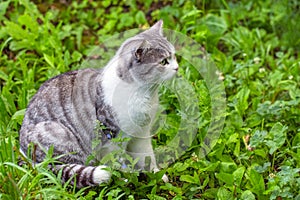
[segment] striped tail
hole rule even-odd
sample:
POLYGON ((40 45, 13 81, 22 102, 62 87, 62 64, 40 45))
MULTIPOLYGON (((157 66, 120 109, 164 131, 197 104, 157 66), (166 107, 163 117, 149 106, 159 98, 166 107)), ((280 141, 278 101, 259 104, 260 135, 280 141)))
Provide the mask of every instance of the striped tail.
POLYGON ((62 178, 63 182, 66 182, 71 179, 71 183, 72 185, 76 185, 77 188, 80 188, 88 186, 96 186, 102 183, 108 182, 110 180, 111 174, 109 171, 105 170, 106 166, 95 166, 97 167, 91 166, 86 166, 78 164, 70 164, 68 165, 57 165, 55 166, 56 170, 55 171, 62 169, 62 178))

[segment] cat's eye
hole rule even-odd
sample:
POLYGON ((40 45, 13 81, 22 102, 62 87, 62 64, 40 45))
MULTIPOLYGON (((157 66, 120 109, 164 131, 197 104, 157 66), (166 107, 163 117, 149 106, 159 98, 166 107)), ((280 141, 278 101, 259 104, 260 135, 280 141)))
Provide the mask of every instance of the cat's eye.
POLYGON ((162 65, 170 64, 169 63, 167 58, 163 59, 160 63, 162 65))

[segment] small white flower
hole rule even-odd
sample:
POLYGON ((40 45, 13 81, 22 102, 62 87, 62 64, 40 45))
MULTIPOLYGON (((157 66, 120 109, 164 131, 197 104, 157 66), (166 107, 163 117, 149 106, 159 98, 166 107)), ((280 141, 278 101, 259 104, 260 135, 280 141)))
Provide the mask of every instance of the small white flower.
POLYGON ((266 71, 265 68, 259 68, 259 73, 262 73, 266 71))
POLYGON ((242 56, 245 57, 248 55, 245 53, 243 53, 242 56))
POLYGON ((287 78, 290 80, 294 79, 293 78, 293 75, 291 75, 287 78))
POLYGON ((226 78, 222 75, 224 74, 218 70, 214 73, 218 76, 218 80, 222 81, 226 78))
POLYGON ((270 173, 269 176, 270 178, 274 178, 276 175, 274 173, 270 173))
POLYGON ((217 78, 221 81, 222 81, 226 78, 222 75, 221 75, 217 78))
POLYGON ((255 57, 253 60, 255 64, 258 64, 259 63, 261 59, 259 57, 255 57))

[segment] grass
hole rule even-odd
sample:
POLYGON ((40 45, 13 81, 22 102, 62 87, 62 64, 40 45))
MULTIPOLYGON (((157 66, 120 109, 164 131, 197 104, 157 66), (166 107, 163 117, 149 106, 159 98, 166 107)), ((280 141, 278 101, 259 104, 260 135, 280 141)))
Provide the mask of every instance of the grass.
MULTIPOLYGON (((129 3, 110 0, 96 2, 92 1, 45 1, 12 0, 0 2, 0 166, 0 199, 155 199, 300 199, 300 177, 300 62, 299 55, 300 43, 299 8, 300 4, 297 0, 286 1, 280 0, 252 1, 160 1, 148 0, 143 3, 134 0, 129 3), (181 78, 193 86, 201 114, 198 121, 197 134, 192 144, 182 156, 159 174, 146 173, 144 180, 136 173, 129 174, 118 171, 113 171, 113 180, 107 185, 79 190, 61 182, 46 166, 53 161, 50 151, 44 162, 33 166, 26 162, 22 167, 18 165, 19 151, 18 134, 27 104, 42 83, 55 75, 80 68, 82 62, 87 59, 90 52, 113 34, 139 27, 147 27, 159 19, 163 19, 165 27, 183 33, 203 46, 219 70, 219 78, 223 79, 226 95, 226 120, 220 136, 211 150, 205 157, 201 157, 201 146, 210 123, 212 105, 208 83, 185 59, 179 57, 181 78), (165 171, 171 180, 168 184, 159 179, 165 171)), ((154 145, 158 147, 171 141, 178 128, 178 122, 183 116, 180 112, 180 102, 169 88, 161 88, 161 102, 168 110, 165 125, 153 141, 154 145)))

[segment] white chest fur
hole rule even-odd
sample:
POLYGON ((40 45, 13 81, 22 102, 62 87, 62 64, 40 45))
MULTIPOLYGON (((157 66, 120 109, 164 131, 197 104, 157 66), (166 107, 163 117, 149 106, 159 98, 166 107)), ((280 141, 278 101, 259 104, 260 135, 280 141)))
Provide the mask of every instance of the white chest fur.
POLYGON ((120 128, 124 132, 128 135, 135 137, 150 137, 150 131, 157 109, 158 103, 158 99, 157 90, 153 91, 153 89, 148 86, 140 85, 134 82, 128 83, 122 80, 118 77, 116 72, 117 66, 117 62, 113 62, 116 64, 111 64, 106 67, 104 71, 102 82, 102 86, 104 94, 104 99, 105 103, 111 106, 117 116, 120 128))

